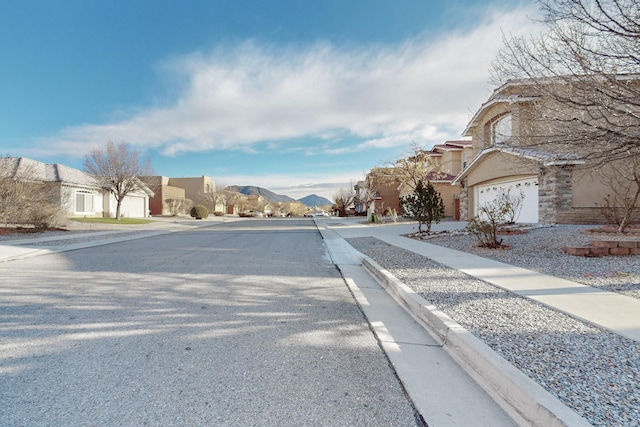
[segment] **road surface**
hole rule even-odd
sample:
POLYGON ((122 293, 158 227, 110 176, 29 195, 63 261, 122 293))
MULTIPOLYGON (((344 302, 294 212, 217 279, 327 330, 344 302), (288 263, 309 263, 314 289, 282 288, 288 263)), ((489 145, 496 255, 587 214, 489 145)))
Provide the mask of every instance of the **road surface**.
POLYGON ((412 406, 339 273, 328 256, 320 235, 310 219, 250 219, 189 231, 7 262, 0 265, 0 426, 145 426, 352 425, 389 426, 416 425, 412 406))

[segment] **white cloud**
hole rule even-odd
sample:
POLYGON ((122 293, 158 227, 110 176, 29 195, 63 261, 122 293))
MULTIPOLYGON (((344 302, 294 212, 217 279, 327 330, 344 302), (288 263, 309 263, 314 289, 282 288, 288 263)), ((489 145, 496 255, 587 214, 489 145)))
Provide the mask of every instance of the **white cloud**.
POLYGON ((241 149, 251 151, 254 143, 273 142, 281 149, 301 138, 308 137, 330 140, 328 153, 350 152, 376 147, 402 146, 414 141, 437 143, 460 133, 473 112, 488 95, 488 69, 501 43, 502 32, 529 32, 535 27, 526 17, 531 10, 518 9, 507 12, 491 12, 477 27, 455 31, 436 38, 418 37, 399 44, 340 47, 324 43, 300 47, 279 47, 250 42, 232 46, 222 46, 209 53, 196 53, 172 60, 164 70, 182 76, 185 83, 181 93, 172 105, 158 106, 140 111, 127 120, 105 124, 83 125, 67 129, 46 141, 47 150, 58 154, 83 155, 92 146, 102 146, 107 140, 124 141, 138 148, 154 148, 168 156, 184 152, 226 149, 241 149), (350 146, 339 146, 342 138, 362 141, 350 146))

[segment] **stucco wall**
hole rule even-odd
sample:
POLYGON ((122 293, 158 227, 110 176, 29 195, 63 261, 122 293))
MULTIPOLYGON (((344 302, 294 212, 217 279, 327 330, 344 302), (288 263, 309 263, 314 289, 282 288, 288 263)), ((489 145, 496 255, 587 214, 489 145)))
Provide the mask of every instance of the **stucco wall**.
POLYGON ((203 176, 199 177, 173 178, 169 178, 169 185, 174 187, 183 188, 185 191, 185 197, 194 201, 195 202, 200 199, 204 193, 208 193, 215 192, 215 183, 209 176, 203 176))
POLYGON ((455 210, 455 199, 456 195, 460 193, 460 186, 453 186, 448 183, 434 183, 433 184, 436 190, 440 192, 443 202, 445 206, 445 216, 449 218, 453 218, 455 210))
MULTIPOLYGON (((617 189, 622 188, 614 181, 612 182, 610 178, 615 172, 611 164, 592 168, 587 166, 576 168, 573 172, 572 179, 574 191, 573 198, 573 205, 576 207, 593 207, 598 205, 602 205, 603 199, 617 189)), ((632 176, 626 171, 624 171, 624 167, 630 167, 629 159, 614 163, 618 168, 622 166, 625 176, 632 176)))
POLYGON ((390 209, 395 209, 398 214, 402 214, 402 210, 400 206, 399 199, 400 197, 397 182, 392 184, 381 184, 376 187, 377 193, 381 196, 381 200, 376 200, 375 203, 376 209, 380 209, 382 207, 383 210, 390 209))
POLYGON ((503 179, 506 177, 511 177, 537 175, 539 170, 538 163, 534 161, 512 155, 499 152, 494 152, 486 156, 479 165, 470 172, 467 177, 468 185, 472 186, 480 184, 488 183, 492 180, 503 179))

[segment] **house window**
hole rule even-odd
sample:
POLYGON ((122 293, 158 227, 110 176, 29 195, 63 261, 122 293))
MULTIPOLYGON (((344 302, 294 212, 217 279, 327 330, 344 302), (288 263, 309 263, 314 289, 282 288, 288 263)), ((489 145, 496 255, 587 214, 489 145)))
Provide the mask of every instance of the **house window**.
POLYGON ((496 145, 502 143, 511 138, 512 134, 512 120, 511 115, 506 115, 501 117, 495 121, 491 125, 491 141, 492 145, 496 145))
POLYGON ((94 213, 94 194, 87 191, 76 191, 76 213, 94 213))
POLYGON ((463 152, 462 155, 462 169, 466 168, 467 164, 467 153, 463 152))

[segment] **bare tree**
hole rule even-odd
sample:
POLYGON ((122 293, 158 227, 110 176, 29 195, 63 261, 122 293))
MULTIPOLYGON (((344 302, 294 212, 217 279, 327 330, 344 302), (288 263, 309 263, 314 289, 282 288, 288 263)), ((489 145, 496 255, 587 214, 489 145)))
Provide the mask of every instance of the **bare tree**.
POLYGON ((139 158, 137 150, 129 148, 126 144, 122 143, 117 146, 110 140, 104 148, 95 148, 85 157, 84 166, 86 172, 94 176, 97 184, 102 190, 110 192, 116 200, 116 219, 120 220, 121 203, 128 194, 139 191, 143 191, 147 187, 143 177, 152 177, 154 173, 150 166, 148 159, 143 162, 139 158))
POLYGON ((210 212, 214 212, 217 205, 222 203, 223 196, 222 195, 222 191, 215 189, 208 193, 199 193, 196 200, 200 204, 206 207, 210 212))
POLYGON ((634 215, 638 208, 638 203, 640 200, 640 158, 636 157, 628 161, 610 163, 598 171, 598 176, 600 180, 606 184, 610 192, 603 200, 602 209, 605 216, 611 223, 617 226, 617 232, 622 233, 630 224, 634 215))
POLYGON ((361 205, 365 211, 368 210, 371 204, 375 199, 377 195, 377 190, 376 185, 373 179, 365 179, 364 181, 360 181, 354 188, 355 192, 354 199, 354 203, 356 206, 361 205))
POLYGON ((298 201, 292 202, 285 202, 282 211, 285 215, 297 217, 298 216, 302 216, 308 211, 308 207, 298 201))
POLYGON ((245 196, 240 193, 230 190, 225 186, 223 190, 220 193, 220 203, 224 206, 225 214, 228 210, 229 206, 237 206, 240 200, 245 196))
POLYGON ((350 186, 346 188, 344 187, 339 189, 334 196, 334 208, 338 211, 340 216, 347 216, 349 207, 353 204, 355 196, 354 186, 350 184, 350 186))
POLYGON ((397 183, 400 196, 408 194, 414 191, 420 181, 425 182, 431 179, 435 179, 442 173, 442 169, 437 158, 431 156, 429 152, 414 142, 411 146, 410 153, 392 162, 387 162, 387 167, 372 170, 372 176, 377 182, 384 183, 397 183))
POLYGON ((607 163, 612 160, 637 156, 640 152, 640 22, 640 3, 636 0, 538 0, 544 14, 542 22, 547 30, 541 35, 528 37, 505 37, 504 46, 492 65, 493 82, 499 86, 509 82, 525 82, 529 88, 528 94, 533 101, 530 120, 537 120, 546 126, 537 126, 535 132, 526 135, 527 144, 555 148, 551 151, 578 154, 591 165, 607 163), (536 98, 544 98, 546 102, 535 102, 536 98))

